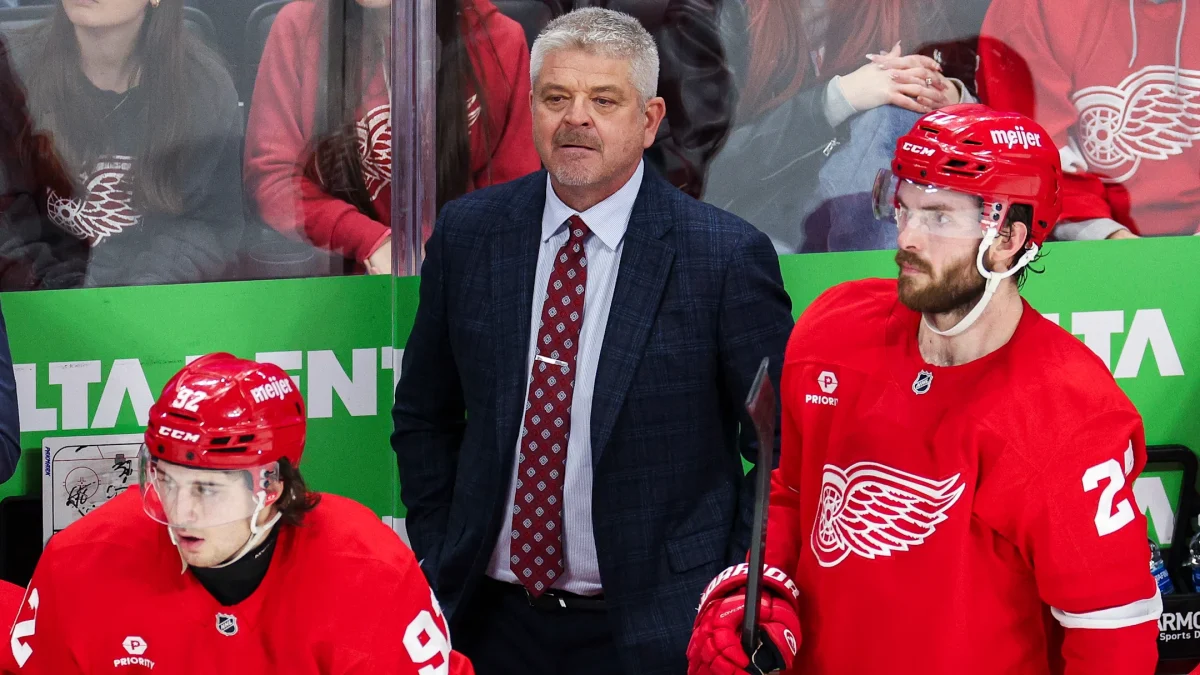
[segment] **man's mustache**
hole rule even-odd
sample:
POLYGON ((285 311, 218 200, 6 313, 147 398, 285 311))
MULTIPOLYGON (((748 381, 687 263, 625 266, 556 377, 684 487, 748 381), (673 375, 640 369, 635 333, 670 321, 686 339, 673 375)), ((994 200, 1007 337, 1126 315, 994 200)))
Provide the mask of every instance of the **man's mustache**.
POLYGON ((600 149, 600 144, 599 140, 589 133, 571 130, 556 133, 553 140, 555 145, 560 147, 566 145, 580 146, 596 150, 600 149))
POLYGON ((907 265, 926 273, 932 273, 932 268, 930 264, 923 260, 914 253, 904 250, 900 250, 896 252, 895 260, 898 265, 907 265))

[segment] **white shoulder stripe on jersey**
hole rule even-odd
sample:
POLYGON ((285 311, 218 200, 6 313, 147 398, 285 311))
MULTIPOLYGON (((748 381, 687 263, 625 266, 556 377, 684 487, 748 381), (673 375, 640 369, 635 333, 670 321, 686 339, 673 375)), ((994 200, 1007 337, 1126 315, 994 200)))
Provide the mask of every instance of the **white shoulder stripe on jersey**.
POLYGON ((1158 620, 1162 613, 1163 607, 1161 594, 1157 591, 1153 597, 1118 607, 1086 613, 1076 614, 1062 611, 1052 607, 1051 612, 1061 625, 1067 628, 1102 629, 1117 629, 1158 620))

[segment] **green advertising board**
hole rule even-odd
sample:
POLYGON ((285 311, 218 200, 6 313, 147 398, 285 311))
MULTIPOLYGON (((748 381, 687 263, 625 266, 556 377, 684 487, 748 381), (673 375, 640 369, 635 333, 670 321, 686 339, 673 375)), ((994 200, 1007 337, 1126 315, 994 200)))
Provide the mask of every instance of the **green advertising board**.
MULTIPOLYGON (((328 278, 4 294, 2 300, 16 372, 21 416, 23 457, 16 477, 0 488, 0 496, 38 492, 42 486, 39 452, 43 438, 141 432, 149 406, 170 377, 191 357, 218 350, 279 364, 297 380, 307 401, 310 421, 303 471, 314 489, 350 495, 384 516, 396 513, 395 461, 388 442, 393 384, 393 321, 391 280, 385 276, 328 278)), ((416 298, 417 279, 396 279, 396 294, 408 300, 397 303, 396 320, 410 326, 416 298)))
MULTIPOLYGON (((310 424, 304 471, 313 488, 349 495, 384 516, 402 517, 394 459, 388 444, 395 352, 404 347, 417 305, 417 278, 343 277, 208 284, 4 294, 1 299, 18 379, 24 453, 17 477, 0 487, 0 497, 38 492, 42 483, 37 450, 45 437, 139 432, 151 400, 188 357, 219 350, 281 364, 297 380, 309 406, 310 424)), ((1200 356, 1200 287, 1191 271, 1200 254, 1200 238, 1052 244, 1041 263, 1045 273, 1031 276, 1023 292, 1033 306, 1078 336, 1103 359, 1144 416, 1149 443, 1200 447, 1200 415, 1196 415, 1200 356)), ((797 314, 822 291, 842 281, 896 273, 890 251, 781 257, 781 268, 797 314)), ((1179 474, 1162 472, 1142 476, 1139 500, 1152 519, 1151 533, 1170 531, 1165 520, 1178 503, 1179 474)))

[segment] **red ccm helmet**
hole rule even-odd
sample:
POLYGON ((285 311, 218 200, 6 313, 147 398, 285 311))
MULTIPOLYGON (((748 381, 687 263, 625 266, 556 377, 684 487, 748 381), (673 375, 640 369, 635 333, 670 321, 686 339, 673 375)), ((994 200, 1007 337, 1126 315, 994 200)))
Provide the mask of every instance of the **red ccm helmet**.
POLYGON ((1062 172, 1059 154, 1049 134, 1033 120, 1017 113, 997 111, 980 104, 962 104, 945 107, 921 117, 907 134, 899 138, 890 170, 881 170, 874 185, 875 217, 908 222, 911 217, 898 199, 900 185, 906 182, 928 193, 943 190, 979 197, 983 205, 978 214, 980 228, 977 232, 968 226, 962 234, 982 237, 976 252, 976 269, 986 281, 982 298, 955 326, 941 331, 925 319, 928 330, 951 338, 967 330, 981 316, 1002 280, 1016 273, 1035 258, 1061 214, 1060 188, 1062 172), (989 269, 985 258, 1013 204, 1024 204, 1033 208, 1024 253, 1009 269, 998 272, 989 269))
POLYGON ((306 417, 303 399, 289 376, 279 366, 241 359, 226 353, 215 353, 200 358, 186 366, 171 379, 150 411, 145 443, 151 457, 198 469, 236 470, 260 466, 286 458, 293 467, 299 466, 305 445, 306 417))
POLYGON ((139 463, 139 479, 145 512, 158 522, 175 527, 212 527, 254 516, 273 499, 267 490, 279 477, 279 461, 285 459, 295 468, 299 465, 305 445, 306 417, 303 399, 290 377, 279 366, 240 359, 223 352, 200 357, 173 376, 151 409, 139 463), (244 472, 244 479, 233 483, 240 489, 230 489, 228 476, 215 476, 219 472, 244 472))
POLYGON ((1020 203, 1032 206, 1033 216, 1026 247, 1040 247, 1049 236, 1061 213, 1060 189, 1062 172, 1059 154, 1049 134, 1036 122, 1018 113, 998 111, 982 104, 959 104, 939 109, 920 118, 909 132, 898 140, 890 172, 882 171, 876 182, 876 216, 885 218, 898 204, 895 200, 896 185, 902 180, 925 186, 979 196, 983 201, 981 227, 985 236, 989 228, 1000 228, 1011 204, 1020 203))

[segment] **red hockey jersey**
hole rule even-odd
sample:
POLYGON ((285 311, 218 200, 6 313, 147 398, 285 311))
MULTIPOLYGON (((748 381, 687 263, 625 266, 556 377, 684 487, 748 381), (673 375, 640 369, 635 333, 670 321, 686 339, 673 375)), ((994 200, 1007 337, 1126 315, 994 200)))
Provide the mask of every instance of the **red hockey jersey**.
MULTIPOLYGON (((0 616, 6 617, 15 617, 23 603, 23 599, 26 589, 5 581, 0 581, 0 616)), ((15 675, 19 672, 18 667, 11 650, 0 649, 0 674, 7 675, 15 675)))
POLYGON ((1134 500, 1132 486, 1146 459, 1140 417, 1099 360, 1078 340, 1026 306, 1015 335, 1004 347, 978 360, 949 368, 925 364, 916 343, 920 316, 899 303, 895 280, 868 280, 840 285, 823 294, 801 317, 788 344, 781 387, 782 439, 780 466, 772 475, 766 561, 792 574, 801 591, 803 639, 794 674, 1040 675, 1059 672, 1069 673, 1143 675, 1154 671, 1160 599, 1148 569, 1147 525, 1134 500))
POLYGON ((440 609, 410 551, 372 512, 351 500, 328 494, 300 527, 282 526, 267 575, 253 595, 235 606, 221 606, 183 566, 165 528, 144 515, 138 492, 129 490, 53 537, 42 555, 10 638, 13 654, 24 675, 130 675, 160 671, 180 675, 224 673, 310 675, 440 674, 469 675, 474 671, 464 657, 452 651, 440 609))
POLYGON ((981 32, 978 84, 982 101, 996 108, 1017 111, 1036 119, 1051 134, 1059 148, 1071 146, 1080 172, 1067 174, 1063 189, 1064 221, 1110 217, 1145 235, 1194 234, 1200 227, 1200 18, 1185 16, 1183 3, 1176 0, 993 0, 981 32))

